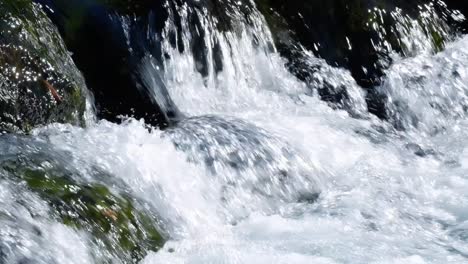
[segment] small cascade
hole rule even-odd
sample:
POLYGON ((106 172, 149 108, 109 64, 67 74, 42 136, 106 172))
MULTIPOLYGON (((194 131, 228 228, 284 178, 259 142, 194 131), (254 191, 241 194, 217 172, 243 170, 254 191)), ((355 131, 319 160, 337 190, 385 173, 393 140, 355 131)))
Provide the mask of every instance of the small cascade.
MULTIPOLYGON (((303 3, 303 9, 297 16, 285 17, 298 3, 293 0, 279 7, 267 0, 137 1, 123 7, 112 1, 41 1, 65 38, 81 33, 84 39, 91 37, 89 50, 109 61, 97 61, 87 70, 83 67, 95 59, 87 55, 85 46, 71 46, 76 53, 72 55, 95 97, 98 118, 106 116, 111 120, 89 118, 87 127, 53 123, 34 128, 29 135, 0 134, 0 263, 11 263, 369 263, 466 263, 468 254, 467 224, 468 194, 468 119, 468 38, 455 29, 464 18, 441 1, 420 1, 412 7, 399 1, 385 2, 384 8, 368 8, 359 1, 349 1, 350 14, 358 14, 346 30, 355 35, 338 35, 328 39, 330 46, 317 42, 312 45, 295 23, 298 16, 315 35, 311 23, 328 16, 306 17, 315 3, 303 3), (60 9, 69 6, 82 7, 77 14, 76 24, 61 23, 71 16, 61 16, 60 9), (369 52, 369 65, 355 68, 356 54, 369 52), (105 28, 101 34, 92 30, 95 25, 105 28), (335 46, 334 55, 325 51, 335 46), (82 28, 77 21, 87 21, 82 28)), ((338 13, 339 1, 323 2, 324 9, 334 4, 338 13)))

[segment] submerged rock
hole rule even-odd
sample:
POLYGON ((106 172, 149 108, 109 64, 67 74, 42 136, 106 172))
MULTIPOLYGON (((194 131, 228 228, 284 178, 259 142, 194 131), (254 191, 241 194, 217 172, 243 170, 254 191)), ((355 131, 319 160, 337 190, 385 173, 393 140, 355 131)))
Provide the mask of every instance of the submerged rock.
POLYGON ((80 73, 73 63, 55 27, 40 8, 29 0, 0 0, 0 7, 0 131, 19 131, 28 132, 35 127, 55 122, 70 123, 77 125, 84 125, 84 115, 86 108, 86 86, 80 73))
MULTIPOLYGON (((159 231, 158 220, 146 209, 146 205, 135 199, 125 192, 112 191, 106 186, 105 179, 110 177, 101 172, 97 172, 90 180, 83 177, 77 169, 68 167, 64 153, 55 153, 41 143, 12 137, 10 142, 16 142, 17 146, 10 147, 9 151, 0 158, 0 181, 11 181, 37 196, 51 208, 48 215, 75 230, 86 233, 90 238, 99 255, 95 257, 98 262, 107 263, 113 259, 118 259, 126 263, 138 262, 150 251, 158 251, 164 244, 165 240, 159 231)), ((2 222, 2 213, 0 208, 0 222, 2 222)), ((0 263, 2 258, 0 253, 0 263)), ((39 228, 38 232, 42 232, 39 228)))
POLYGON ((243 191, 250 190, 253 196, 260 197, 260 199, 270 198, 293 202, 304 201, 308 197, 312 200, 320 195, 320 172, 310 165, 307 160, 303 158, 300 152, 295 149, 287 142, 252 124, 239 119, 225 116, 221 117, 208 115, 184 119, 175 127, 167 130, 164 135, 170 139, 178 150, 184 152, 187 156, 188 161, 203 165, 224 184, 223 194, 225 200, 230 200, 229 196, 234 195, 239 190, 243 191))

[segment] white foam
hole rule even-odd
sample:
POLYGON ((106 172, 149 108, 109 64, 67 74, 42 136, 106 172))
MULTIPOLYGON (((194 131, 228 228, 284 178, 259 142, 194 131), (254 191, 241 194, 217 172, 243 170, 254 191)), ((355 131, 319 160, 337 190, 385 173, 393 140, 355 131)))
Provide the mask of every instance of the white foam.
MULTIPOLYGON (((165 77, 170 94, 182 111, 193 117, 170 132, 148 131, 142 121, 130 120, 120 125, 102 121, 84 129, 63 125, 53 125, 35 131, 35 136, 59 150, 71 153, 70 166, 79 169, 83 177, 93 180, 93 171, 97 169, 108 172, 113 178, 107 180, 111 188, 123 191, 148 202, 153 213, 159 216, 170 239, 162 250, 148 254, 142 263, 462 263, 466 262, 467 243, 466 222, 468 218, 467 123, 464 115, 446 115, 431 108, 428 97, 435 96, 447 100, 449 109, 456 111, 466 91, 456 89, 460 79, 450 77, 446 70, 456 68, 463 74, 466 62, 466 38, 456 41, 445 52, 435 55, 426 54, 400 62, 390 69, 385 91, 395 98, 408 101, 409 109, 417 115, 425 127, 433 122, 446 124, 444 132, 433 135, 426 133, 424 129, 407 132, 395 132, 390 125, 367 115, 365 120, 352 119, 345 111, 336 111, 306 92, 306 86, 288 73, 281 58, 261 45, 252 45, 252 29, 241 28, 239 33, 212 33, 219 40, 226 64, 222 73, 201 77, 192 56, 167 46, 170 60, 165 61, 165 77), (418 90, 410 89, 405 78, 415 78, 424 74, 425 81, 417 82, 418 90), (215 119, 203 118, 206 114, 217 115, 215 119), (422 66, 428 63, 433 65, 429 70, 422 66), (321 193, 317 199, 312 192, 321 193), (423 101, 415 105, 411 100, 423 101)), ((79 263, 90 261, 87 256, 93 249, 85 244, 86 238, 61 226, 51 225, 51 240, 44 249, 61 260, 67 258, 79 263), (76 246, 76 251, 71 252, 68 244, 76 246)), ((361 93, 355 93, 357 107, 362 107, 361 93)), ((335 77, 345 72, 329 67, 335 77)), ((208 21, 204 21, 208 31, 214 32, 208 21)), ((265 29, 253 28, 255 35, 265 29)), ((334 80, 341 82, 347 78, 334 80)))

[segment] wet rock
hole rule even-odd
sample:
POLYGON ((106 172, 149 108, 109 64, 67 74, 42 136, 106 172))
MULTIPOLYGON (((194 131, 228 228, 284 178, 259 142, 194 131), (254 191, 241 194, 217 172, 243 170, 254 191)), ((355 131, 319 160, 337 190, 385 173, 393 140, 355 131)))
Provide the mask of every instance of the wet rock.
POLYGON ((94 93, 98 117, 113 121, 119 121, 121 114, 145 119, 147 123, 165 128, 178 121, 181 115, 172 101, 161 78, 163 66, 162 59, 168 59, 170 55, 161 53, 162 32, 172 46, 181 52, 188 51, 192 54, 201 75, 207 77, 212 63, 216 72, 223 70, 222 56, 219 42, 215 37, 212 44, 207 42, 206 28, 222 32, 229 31, 235 32, 240 24, 246 21, 252 6, 249 0, 236 1, 226 0, 187 1, 179 0, 167 1, 151 0, 34 0, 47 8, 44 9, 58 27, 69 48, 73 53, 73 58, 85 76, 88 86, 94 93), (190 32, 190 43, 183 43, 184 31, 190 32), (154 66, 141 69, 146 65, 150 54, 154 66), (188 28, 182 28, 184 18, 188 28), (166 23, 173 23, 170 28, 166 28, 166 23), (148 82, 148 75, 152 75, 152 80, 148 82))
MULTIPOLYGON (((165 241, 159 230, 158 221, 150 212, 145 209, 145 205, 123 192, 112 191, 103 184, 97 181, 86 181, 74 168, 69 168, 51 154, 39 152, 31 152, 15 155, 5 155, 0 160, 0 179, 12 181, 38 196, 43 201, 48 204, 51 209, 51 215, 60 222, 74 229, 87 233, 96 247, 101 251, 100 256, 96 256, 98 262, 107 263, 113 259, 118 259, 126 263, 135 263, 142 259, 150 251, 157 251, 162 247, 165 241)), ((100 179, 109 177, 101 173, 100 179)), ((41 149, 40 145, 36 145, 36 149, 41 149)), ((22 139, 16 139, 19 143, 22 139)))
MULTIPOLYGON (((385 40, 395 51, 403 51, 405 48, 400 40, 396 27, 397 22, 390 12, 398 8, 402 10, 403 14, 417 19, 421 11, 419 7, 432 2, 428 0, 422 0, 409 2, 405 1, 384 1, 362 0, 345 1, 341 0, 325 1, 310 1, 306 3, 302 1, 279 1, 257 0, 259 8, 263 11, 268 22, 271 26, 277 42, 282 49, 289 48, 300 45, 313 52, 318 56, 324 58, 332 65, 337 65, 350 69, 357 82, 365 87, 372 87, 382 73, 380 68, 386 65, 379 65, 379 60, 384 54, 380 54, 381 50, 374 48, 385 40), (374 26, 373 22, 377 22, 376 26, 386 31, 383 36, 374 26)), ((435 46, 440 46, 437 34, 441 33, 438 24, 428 25, 427 34, 434 38, 435 46)))
POLYGON ((367 111, 365 96, 361 87, 359 87, 351 75, 343 69, 338 69, 329 65, 322 59, 317 58, 309 53, 294 51, 289 51, 294 54, 286 65, 291 73, 306 84, 309 90, 309 95, 316 95, 329 104, 331 108, 346 110, 351 116, 356 117, 363 116, 367 111))
MULTIPOLYGON (((390 52, 395 51, 403 55, 410 55, 414 48, 404 39, 414 27, 418 27, 431 42, 431 50, 440 51, 449 37, 446 19, 452 13, 441 7, 439 3, 428 0, 411 1, 343 0, 322 1, 318 0, 304 2, 299 0, 286 1, 256 0, 257 5, 264 15, 272 31, 277 45, 281 54, 288 59, 288 66, 293 73, 303 80, 314 74, 319 69, 309 67, 303 62, 300 54, 305 49, 324 59, 331 65, 348 69, 359 85, 370 90, 374 87, 380 85, 380 79, 384 75, 384 71, 391 63, 390 52), (429 15, 422 16, 421 11, 429 15)), ((318 87, 321 97, 326 101, 334 100, 339 106, 346 97, 346 93, 338 90, 334 87, 327 85, 318 87)), ((385 119, 385 99, 372 93, 368 94, 369 111, 385 119)))
POLYGON ((464 1, 454 0, 444 0, 444 1, 447 5, 449 9, 459 11, 461 15, 465 18, 462 21, 459 21, 460 17, 455 14, 455 16, 452 16, 448 17, 448 18, 452 24, 453 25, 459 29, 463 34, 467 34, 468 32, 468 19, 467 20, 466 18, 468 18, 468 5, 464 1))
POLYGON ((33 4, 30 0, 1 0, 0 5, 0 131, 20 131, 27 132, 35 127, 55 122, 70 123, 77 125, 84 125, 84 116, 86 105, 86 86, 80 73, 73 63, 56 29, 52 23, 37 5, 33 4))
POLYGON ((102 118, 111 121, 120 121, 120 115, 132 116, 138 119, 144 118, 147 123, 162 128, 167 127, 179 117, 179 112, 171 100, 160 75, 162 67, 159 59, 161 55, 161 32, 167 17, 167 12, 163 5, 163 1, 91 0, 84 1, 78 0, 35 0, 43 5, 46 12, 58 27, 69 49, 73 54, 73 59, 85 77, 89 88, 93 91, 98 118, 102 118), (151 58, 155 58, 153 65, 145 63, 151 58), (147 75, 152 76, 149 82, 147 75))
MULTIPOLYGON (((8 247, 23 240, 35 242, 25 250, 36 252, 38 243, 40 249, 50 246, 58 246, 41 241, 50 236, 51 225, 55 226, 57 222, 67 226, 68 232, 80 235, 97 263, 110 263, 117 258, 125 263, 136 262, 144 257, 148 251, 158 251, 165 242, 165 235, 160 231, 162 226, 151 205, 142 200, 132 196, 127 185, 94 165, 86 164, 79 168, 70 165, 71 155, 67 152, 56 150, 43 138, 12 135, 2 135, 0 139, 0 181, 3 188, 0 194, 12 199, 3 199, 0 203, 0 223, 11 225, 10 231, 15 238, 8 241, 0 240, 0 248, 4 241, 8 247)), ((54 258, 45 249, 40 258, 48 259, 40 263, 56 263, 48 258, 54 258)), ((15 260, 25 255, 19 253, 14 256, 15 260)))
POLYGON ((298 151, 293 148, 285 141, 252 124, 239 119, 225 116, 221 117, 208 115, 184 119, 176 127, 166 130, 164 136, 170 138, 178 150, 184 152, 187 156, 188 161, 199 164, 204 166, 223 183, 223 201, 230 201, 236 194, 238 190, 244 191, 250 190, 253 196, 263 199, 267 198, 294 201, 304 201, 306 196, 310 198, 320 195, 319 180, 314 175, 313 168, 303 165, 307 163, 298 151))
MULTIPOLYGON (((173 24, 165 34, 173 46, 181 52, 188 50, 193 54, 197 70, 204 76, 208 76, 211 65, 217 73, 224 68, 218 40, 214 37, 209 44, 206 40, 206 28, 212 30, 236 32, 241 24, 250 24, 254 26, 257 21, 253 21, 254 8, 249 0, 200 1, 98 0, 34 0, 47 7, 49 15, 59 28, 69 48, 74 54, 73 58, 86 77, 88 85, 94 92, 99 117, 118 122, 120 115, 128 115, 144 119, 149 123, 164 128, 180 119, 180 113, 172 101, 161 78, 162 60, 168 54, 161 54, 161 44, 162 32, 168 19, 173 24), (149 54, 153 60, 154 66, 141 70, 149 54), (185 44, 182 38, 184 30, 189 31, 190 41, 185 44), (145 76, 149 73, 154 77, 149 83, 145 76), (183 19, 189 21, 183 29, 183 19)), ((415 47, 405 39, 416 26, 430 41, 430 49, 437 51, 442 49, 450 31, 445 20, 452 14, 436 2, 430 0, 404 1, 353 0, 313 1, 306 2, 297 0, 287 1, 255 0, 256 5, 265 17, 280 53, 288 59, 287 66, 294 75, 311 86, 320 97, 334 107, 349 110, 354 103, 348 84, 337 85, 326 81, 317 81, 316 75, 322 71, 322 67, 311 66, 303 56, 304 49, 325 60, 331 65, 348 69, 357 83, 368 90, 367 105, 370 112, 384 119, 389 115, 385 111, 386 97, 371 90, 380 84, 380 80, 391 61, 390 52, 395 51, 406 56, 412 55, 413 50, 422 47, 415 47), (421 15, 425 11, 429 16, 421 15)))

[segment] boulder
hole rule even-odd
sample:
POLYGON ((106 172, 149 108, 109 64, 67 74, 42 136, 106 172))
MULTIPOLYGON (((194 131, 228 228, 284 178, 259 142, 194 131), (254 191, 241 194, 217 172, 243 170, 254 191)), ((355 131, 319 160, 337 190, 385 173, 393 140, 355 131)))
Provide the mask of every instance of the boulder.
MULTIPOLYGON (((46 143, 26 137, 12 135, 2 137, 3 155, 0 159, 0 183, 11 182, 11 186, 17 189, 24 189, 20 196, 28 197, 34 195, 36 203, 44 203, 48 208, 48 214, 42 214, 34 211, 34 204, 27 203, 28 199, 24 198, 23 204, 37 219, 46 218, 51 222, 61 223, 78 232, 84 233, 90 240, 91 247, 99 250, 99 256, 94 256, 97 263, 112 263, 115 258, 125 263, 136 263, 145 257, 149 251, 157 252, 165 244, 165 237, 161 231, 159 221, 150 204, 134 197, 126 191, 128 187, 111 175, 97 168, 89 175, 84 174, 82 170, 70 166, 69 161, 72 157, 68 153, 55 150, 46 143)), ((0 223, 8 222, 4 213, 0 209, 0 223)), ((39 234, 45 231, 36 226, 39 234)), ((2 254, 0 254, 0 262, 4 261, 2 254)))
MULTIPOLYGON (((414 50, 421 47, 415 47, 405 39, 413 29, 420 30, 430 42, 429 47, 423 47, 430 49, 434 52, 440 51, 452 36, 452 30, 448 25, 447 18, 451 16, 452 12, 448 10, 439 2, 428 0, 405 1, 359 0, 332 0, 328 1, 318 0, 305 1, 297 0, 282 1, 264 0, 256 0, 257 6, 264 15, 272 31, 277 46, 280 52, 288 61, 288 68, 300 79, 310 83, 314 73, 321 69, 303 62, 303 49, 308 50, 318 57, 325 59, 329 65, 348 69, 353 77, 360 86, 369 90, 367 99, 370 112, 380 117, 385 118, 383 101, 380 95, 375 95, 373 88, 379 85, 381 79, 392 60, 390 54, 395 51, 403 56, 409 56, 413 54, 414 50)), ((347 94, 343 89, 336 90, 331 86, 316 87, 323 99, 329 101, 331 95, 339 94, 333 100, 337 99, 336 104, 340 105, 347 94)))
MULTIPOLYGON (((287 1, 257 0, 257 6, 265 16, 274 34, 275 39, 280 48, 282 53, 288 52, 287 48, 294 48, 300 45, 309 50, 314 52, 317 56, 325 59, 332 65, 348 68, 352 73, 358 83, 365 87, 371 87, 381 74, 382 66, 378 62, 384 55, 378 47, 385 42, 391 46, 392 50, 403 52, 405 48, 400 40, 396 27, 399 22, 390 12, 400 8, 403 18, 410 17, 417 20, 422 9, 431 11, 430 0, 404 1, 350 0, 337 0, 327 1, 315 0, 306 2, 297 0, 287 1), (387 32, 382 35, 382 29, 387 32)), ((440 35, 444 29, 435 18, 432 25, 420 25, 428 28, 426 33, 433 41, 437 50, 441 45, 440 35)))
POLYGON ((72 61, 56 28, 41 9, 40 7, 28 0, 0 0, 0 7, 0 130, 11 132, 28 132, 33 128, 55 122, 68 123, 79 125, 85 125, 86 98, 87 90, 81 74, 72 61))
POLYGON ((131 116, 138 119, 144 118, 147 123, 162 128, 171 125, 181 115, 172 101, 161 78, 160 51, 160 33, 164 25, 167 14, 162 1, 136 0, 137 1, 116 0, 34 0, 42 5, 49 16, 57 26, 69 49, 73 54, 73 59, 85 77, 87 85, 94 95, 98 118, 106 119, 110 121, 117 122, 121 120, 121 116, 131 116))

